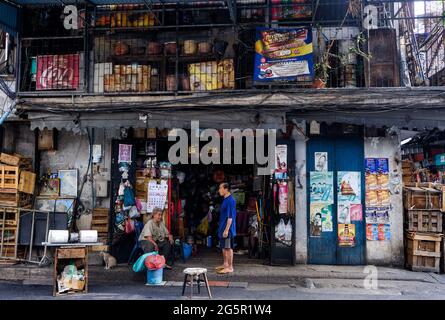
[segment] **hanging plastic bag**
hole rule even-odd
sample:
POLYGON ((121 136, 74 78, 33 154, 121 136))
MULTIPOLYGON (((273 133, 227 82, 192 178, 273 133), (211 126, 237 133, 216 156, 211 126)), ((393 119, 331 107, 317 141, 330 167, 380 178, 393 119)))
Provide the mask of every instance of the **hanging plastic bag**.
POLYGON ((134 232, 135 230, 134 222, 131 218, 127 218, 125 224, 125 232, 126 234, 130 234, 134 232))
POLYGON ((124 190, 124 207, 130 207, 135 205, 135 198, 133 190, 129 187, 126 187, 124 190))
POLYGON ((280 219, 280 221, 278 225, 276 227, 275 238, 278 240, 284 240, 285 234, 285 224, 283 219, 280 219))
POLYGON ((292 239, 292 227, 290 219, 285 225, 285 238, 284 240, 289 244, 291 243, 292 239))
POLYGON ((129 211, 129 217, 132 219, 140 217, 140 213, 137 208, 136 206, 132 206, 129 211))
POLYGON ((198 226, 196 230, 199 233, 204 236, 207 236, 208 231, 209 227, 209 222, 207 216, 205 216, 201 221, 201 222, 198 226))
POLYGON ((142 201, 141 203, 140 199, 136 198, 135 201, 135 205, 138 211, 141 212, 142 210, 142 201))

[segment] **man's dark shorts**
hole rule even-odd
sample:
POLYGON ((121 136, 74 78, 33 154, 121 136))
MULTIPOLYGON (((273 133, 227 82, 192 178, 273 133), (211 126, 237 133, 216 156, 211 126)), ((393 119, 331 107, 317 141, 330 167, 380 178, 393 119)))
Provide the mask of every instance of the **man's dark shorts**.
POLYGON ((229 237, 225 238, 220 238, 220 248, 223 249, 234 249, 234 237, 229 237))

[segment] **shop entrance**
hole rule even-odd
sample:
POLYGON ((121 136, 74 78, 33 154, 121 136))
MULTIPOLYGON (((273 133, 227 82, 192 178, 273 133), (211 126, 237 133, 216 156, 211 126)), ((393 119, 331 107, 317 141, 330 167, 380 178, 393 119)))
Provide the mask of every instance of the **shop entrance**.
POLYGON ((357 217, 361 214, 349 215, 347 222, 344 215, 338 216, 339 207, 342 215, 345 207, 353 205, 355 209, 364 207, 364 148, 363 137, 312 137, 307 143, 307 167, 308 189, 307 195, 308 207, 307 213, 308 221, 308 263, 315 264, 360 265, 365 263, 365 225, 362 213, 360 221, 357 217), (351 181, 351 186, 347 183, 355 178, 356 181, 351 181), (327 167, 323 164, 326 159, 327 167), (360 194, 351 195, 355 192, 360 194))

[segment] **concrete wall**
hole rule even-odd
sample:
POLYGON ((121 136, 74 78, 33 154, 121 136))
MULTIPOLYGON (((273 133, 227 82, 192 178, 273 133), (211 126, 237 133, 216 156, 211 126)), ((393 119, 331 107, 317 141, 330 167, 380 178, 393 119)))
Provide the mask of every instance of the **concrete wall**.
MULTIPOLYGON (((296 225, 295 233, 296 239, 296 263, 303 264, 307 263, 307 204, 306 197, 307 199, 306 178, 306 143, 305 136, 300 133, 299 130, 294 129, 292 136, 295 141, 295 170, 296 174, 295 185, 296 225)), ((298 126, 304 133, 306 126, 304 121, 298 124, 298 126)))
POLYGON ((17 153, 22 155, 22 156, 34 158, 35 154, 35 136, 34 132, 29 129, 29 124, 25 122, 5 122, 3 125, 4 130, 3 143, 3 152, 8 153, 17 153))
MULTIPOLYGON (((57 150, 53 151, 41 151, 41 172, 45 173, 49 171, 55 174, 58 170, 65 169, 78 169, 78 185, 79 193, 83 181, 86 180, 80 198, 86 209, 91 209, 93 205, 93 182, 90 177, 91 167, 87 173, 88 168, 89 152, 89 143, 87 134, 76 135, 71 132, 63 130, 58 131, 57 144, 57 150)), ((101 144, 103 157, 100 163, 93 165, 94 181, 99 180, 110 180, 111 154, 111 136, 106 134, 103 129, 96 129, 95 131, 93 144, 101 144)), ((96 198, 95 207, 109 207, 109 198, 96 198)))
POLYGON ((368 264, 383 265, 389 265, 402 266, 404 261, 403 246, 403 207, 401 177, 401 162, 396 163, 395 159, 401 159, 400 152, 400 144, 398 136, 382 138, 365 138, 365 157, 374 158, 378 157, 389 158, 390 181, 395 182, 390 184, 391 198, 392 209, 390 213, 391 235, 391 241, 366 241, 366 256, 368 264), (398 176, 400 182, 396 184, 398 176))

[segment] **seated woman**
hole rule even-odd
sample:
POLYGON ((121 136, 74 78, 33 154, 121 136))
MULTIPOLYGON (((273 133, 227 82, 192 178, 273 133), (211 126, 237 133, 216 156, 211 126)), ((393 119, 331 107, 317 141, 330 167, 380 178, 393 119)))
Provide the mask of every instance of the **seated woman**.
POLYGON ((172 252, 173 236, 170 234, 162 220, 162 210, 159 208, 154 208, 153 211, 152 217, 145 225, 140 235, 139 240, 144 253, 149 253, 157 250, 159 254, 164 256, 166 260, 165 268, 171 269, 172 257, 172 252))

